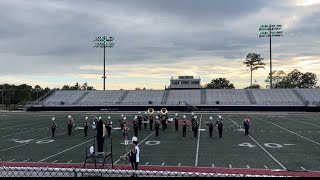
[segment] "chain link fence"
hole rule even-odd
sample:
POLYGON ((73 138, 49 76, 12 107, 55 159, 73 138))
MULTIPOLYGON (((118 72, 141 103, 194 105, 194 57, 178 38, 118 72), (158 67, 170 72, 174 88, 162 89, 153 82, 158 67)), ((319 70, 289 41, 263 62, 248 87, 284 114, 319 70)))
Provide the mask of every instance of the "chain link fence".
POLYGON ((140 177, 291 177, 284 175, 261 175, 249 174, 217 173, 211 173, 189 172, 165 171, 160 171, 138 170, 127 170, 105 169, 96 169, 74 168, 62 168, 40 167, 16 167, 2 166, 0 169, 0 177, 134 177, 132 176, 140 177))

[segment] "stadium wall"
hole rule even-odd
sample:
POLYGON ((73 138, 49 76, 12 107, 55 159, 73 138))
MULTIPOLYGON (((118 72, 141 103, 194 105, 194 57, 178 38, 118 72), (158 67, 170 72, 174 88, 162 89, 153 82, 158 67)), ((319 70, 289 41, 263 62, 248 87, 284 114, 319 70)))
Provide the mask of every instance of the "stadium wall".
MULTIPOLYGON (((145 111, 149 108, 153 108, 157 111, 161 109, 161 108, 165 108, 169 111, 191 111, 190 107, 184 106, 60 106, 52 107, 34 106, 27 111, 145 111)), ((317 106, 194 106, 200 111, 286 111, 307 112, 320 112, 320 108, 317 106)))

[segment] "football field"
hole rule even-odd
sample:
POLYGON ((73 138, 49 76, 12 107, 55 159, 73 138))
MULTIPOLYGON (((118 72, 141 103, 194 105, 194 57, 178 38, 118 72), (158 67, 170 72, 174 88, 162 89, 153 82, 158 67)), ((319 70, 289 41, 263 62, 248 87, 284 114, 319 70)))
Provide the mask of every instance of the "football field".
MULTIPOLYGON (((156 137, 154 129, 150 131, 148 126, 146 130, 142 124, 142 130, 138 132, 138 138, 140 150, 140 165, 157 166, 166 166, 228 168, 286 169, 291 170, 320 170, 320 124, 319 113, 264 113, 247 113, 243 112, 222 114, 214 113, 195 113, 200 124, 198 136, 194 137, 191 126, 187 126, 187 137, 182 137, 182 128, 181 124, 178 131, 174 131, 174 123, 169 123, 167 130, 158 132, 160 137, 156 137), (213 138, 209 137, 207 122, 211 115, 216 121, 219 114, 223 116, 223 138, 218 137, 217 125, 214 129, 213 138), (250 136, 245 136, 243 130, 238 128, 246 117, 251 118, 250 136)), ((68 113, 59 113, 44 112, 40 113, 0 113, 0 161, 20 162, 73 163, 84 163, 85 151, 93 142, 96 131, 89 127, 88 137, 84 137, 83 130, 73 130, 71 136, 67 136, 67 119, 68 113), (55 117, 57 124, 56 137, 51 137, 51 117, 55 117)), ((88 115, 91 126, 94 115, 101 116, 104 121, 110 116, 113 123, 112 138, 114 164, 130 164, 120 159, 126 152, 126 147, 123 142, 122 134, 119 128, 119 121, 122 113, 93 113, 73 112, 70 113, 75 120, 77 126, 82 127, 84 122, 84 117, 88 115)), ((134 134, 132 122, 135 113, 123 113, 127 118, 130 130, 129 135, 130 140, 134 134)), ((191 113, 179 113, 180 121, 185 114, 187 119, 191 119, 191 113)), ((108 136, 105 141, 110 141, 108 136)))

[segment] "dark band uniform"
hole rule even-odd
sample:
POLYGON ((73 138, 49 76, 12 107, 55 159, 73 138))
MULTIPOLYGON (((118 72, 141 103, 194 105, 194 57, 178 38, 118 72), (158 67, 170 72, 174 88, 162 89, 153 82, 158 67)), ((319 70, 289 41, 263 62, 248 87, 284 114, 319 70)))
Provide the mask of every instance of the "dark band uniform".
POLYGON ((185 121, 182 122, 183 130, 183 137, 186 137, 186 134, 187 122, 185 121))
POLYGON ((71 119, 70 118, 67 124, 68 130, 68 134, 70 137, 72 130, 73 124, 71 119))
POLYGON ((218 125, 219 137, 220 138, 222 138, 223 124, 224 123, 220 120, 217 120, 215 124, 214 125, 214 126, 218 125))
POLYGON ((121 130, 123 130, 124 125, 124 121, 123 116, 121 120, 119 120, 121 130))
MULTIPOLYGON (((144 116, 144 121, 149 121, 149 119, 147 115, 144 116)), ((147 127, 147 123, 144 123, 144 129, 148 128, 147 127)))
POLYGON ((155 123, 156 136, 157 138, 159 134, 159 130, 160 124, 159 120, 156 120, 155 123))
POLYGON ((107 124, 107 128, 106 126, 107 130, 107 133, 109 137, 111 136, 112 122, 110 119, 107 124))
POLYGON ((139 130, 141 130, 142 120, 142 116, 140 115, 137 116, 138 120, 139 130))
POLYGON ((177 116, 174 117, 175 127, 175 131, 178 131, 178 120, 179 120, 177 116))
POLYGON ((89 125, 88 126, 87 120, 84 124, 84 129, 85 137, 87 137, 87 133, 89 125))
POLYGON ((199 123, 196 121, 195 121, 193 126, 194 132, 194 137, 197 137, 199 127, 199 123))
POLYGON ((249 135, 250 121, 249 119, 245 119, 244 121, 245 135, 249 135))
POLYGON ((208 122, 210 123, 206 123, 209 127, 209 134, 211 138, 212 136, 212 134, 214 125, 212 121, 208 122))
POLYGON ((56 126, 56 122, 54 120, 52 123, 52 137, 56 136, 55 135, 56 126))
POLYGON ((138 137, 138 120, 134 120, 133 123, 133 127, 135 135, 135 137, 138 137))
POLYGON ((154 116, 152 115, 150 115, 149 118, 150 131, 152 131, 153 124, 153 120, 154 116))

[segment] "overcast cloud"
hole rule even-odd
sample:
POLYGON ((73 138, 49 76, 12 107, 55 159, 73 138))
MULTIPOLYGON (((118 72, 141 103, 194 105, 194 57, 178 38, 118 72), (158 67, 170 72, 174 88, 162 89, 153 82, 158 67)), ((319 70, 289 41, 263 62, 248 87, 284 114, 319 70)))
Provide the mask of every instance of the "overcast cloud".
POLYGON ((288 72, 296 68, 302 71, 310 71, 320 76, 320 41, 318 37, 320 26, 320 0, 191 0, 67 0, 6 0, 0 2, 0 83, 12 83, 16 84, 27 83, 33 85, 39 84, 43 87, 61 87, 65 84, 73 85, 77 82, 82 83, 86 82, 98 89, 102 89, 103 57, 103 49, 94 49, 93 37, 98 36, 114 36, 115 47, 107 50, 107 89, 131 89, 142 86, 155 89, 160 89, 169 84, 170 76, 187 75, 200 76, 204 85, 214 78, 225 77, 235 84, 236 88, 248 87, 250 74, 242 62, 247 54, 251 52, 259 53, 265 58, 266 68, 254 72, 254 80, 263 85, 269 71, 269 42, 267 38, 258 38, 258 27, 262 24, 283 24, 284 37, 273 39, 273 69, 281 69, 288 72))

